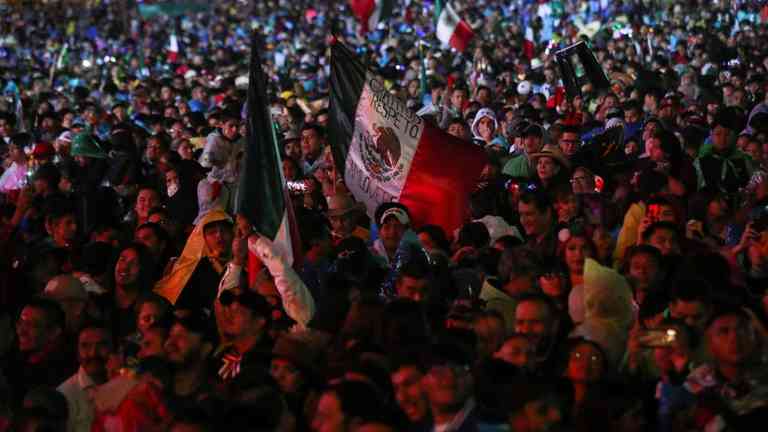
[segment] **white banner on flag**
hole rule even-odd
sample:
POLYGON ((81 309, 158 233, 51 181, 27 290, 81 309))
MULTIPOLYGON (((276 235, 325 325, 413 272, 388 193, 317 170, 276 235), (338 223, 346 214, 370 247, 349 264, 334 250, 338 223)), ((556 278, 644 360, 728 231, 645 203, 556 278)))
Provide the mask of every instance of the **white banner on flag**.
POLYGON ((365 203, 369 216, 373 215, 377 206, 384 202, 397 201, 402 191, 424 128, 424 121, 414 113, 398 98, 390 93, 376 76, 369 73, 359 100, 355 117, 355 126, 345 168, 345 183, 357 200, 365 203))

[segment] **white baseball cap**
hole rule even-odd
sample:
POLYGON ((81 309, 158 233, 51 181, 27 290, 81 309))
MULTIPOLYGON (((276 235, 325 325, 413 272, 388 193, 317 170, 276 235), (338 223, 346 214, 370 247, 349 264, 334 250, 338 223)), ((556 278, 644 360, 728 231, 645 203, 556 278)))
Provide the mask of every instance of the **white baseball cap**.
POLYGON ((524 96, 530 94, 532 87, 531 83, 528 81, 523 81, 518 84, 517 89, 517 93, 524 96))
POLYGON ((398 207, 392 207, 385 211, 380 218, 379 223, 381 225, 383 225, 387 219, 391 216, 395 217, 401 224, 406 225, 410 224, 410 219, 407 214, 404 210, 398 207))

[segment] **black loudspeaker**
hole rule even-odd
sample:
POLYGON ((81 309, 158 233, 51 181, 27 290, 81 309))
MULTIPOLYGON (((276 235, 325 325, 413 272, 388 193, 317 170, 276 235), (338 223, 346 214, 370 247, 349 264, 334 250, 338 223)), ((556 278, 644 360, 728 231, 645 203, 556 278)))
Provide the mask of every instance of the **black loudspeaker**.
POLYGON ((583 40, 577 43, 556 52, 556 58, 567 95, 571 98, 582 95, 581 91, 581 87, 587 83, 591 83, 593 88, 598 91, 610 89, 610 83, 608 79, 591 50, 583 40))

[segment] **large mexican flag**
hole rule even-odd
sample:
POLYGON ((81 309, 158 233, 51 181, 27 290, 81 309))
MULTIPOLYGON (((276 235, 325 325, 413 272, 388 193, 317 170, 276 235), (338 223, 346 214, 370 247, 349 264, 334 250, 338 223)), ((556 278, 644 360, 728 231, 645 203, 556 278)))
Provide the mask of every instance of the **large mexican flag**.
POLYGON ((486 154, 480 147, 452 136, 419 117, 406 106, 405 102, 391 94, 380 77, 365 68, 350 50, 339 41, 332 46, 331 72, 330 117, 329 133, 336 167, 343 174, 346 185, 358 201, 364 203, 371 217, 379 204, 389 201, 398 201, 408 206, 415 225, 432 224, 441 225, 449 233, 464 223, 468 215, 468 199, 475 186, 486 161, 486 154))

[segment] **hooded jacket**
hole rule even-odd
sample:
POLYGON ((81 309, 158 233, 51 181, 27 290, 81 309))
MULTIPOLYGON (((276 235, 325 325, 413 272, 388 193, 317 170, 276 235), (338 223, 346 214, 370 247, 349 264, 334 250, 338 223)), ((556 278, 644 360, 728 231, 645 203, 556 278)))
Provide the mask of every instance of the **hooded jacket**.
POLYGON ((484 301, 488 310, 494 310, 500 313, 504 318, 506 330, 509 335, 514 332, 515 313, 517 302, 515 299, 499 288, 495 287, 487 278, 483 283, 479 296, 480 299, 484 301))
POLYGON ((180 257, 174 263, 171 271, 156 284, 154 290, 156 293, 166 298, 170 303, 175 305, 187 285, 192 277, 201 260, 210 254, 204 238, 204 226, 210 223, 220 221, 231 221, 231 218, 224 211, 215 210, 206 214, 196 225, 193 231, 190 235, 180 257))
POLYGON ((497 133, 498 129, 498 122, 493 111, 487 108, 482 108, 477 113, 471 126, 471 131, 475 139, 481 142, 485 145, 485 140, 481 136, 478 130, 480 120, 485 117, 492 119, 494 127, 494 137, 489 145, 497 145, 507 149, 509 145, 505 138, 497 133))
POLYGON ((631 290, 626 279, 614 270, 603 266, 587 257, 584 268, 584 292, 583 302, 585 314, 584 322, 574 329, 570 336, 580 336, 599 344, 605 351, 612 365, 617 365, 623 356, 626 345, 628 333, 634 319, 631 290))

